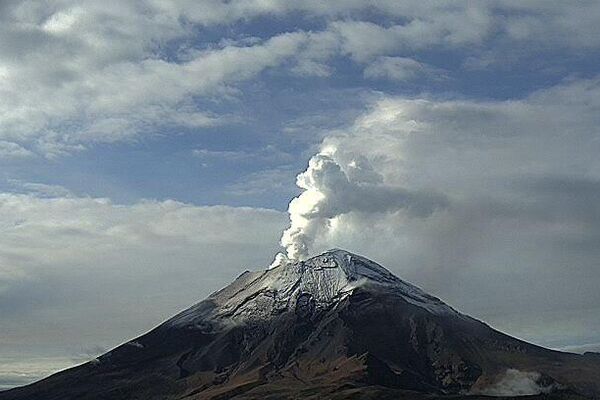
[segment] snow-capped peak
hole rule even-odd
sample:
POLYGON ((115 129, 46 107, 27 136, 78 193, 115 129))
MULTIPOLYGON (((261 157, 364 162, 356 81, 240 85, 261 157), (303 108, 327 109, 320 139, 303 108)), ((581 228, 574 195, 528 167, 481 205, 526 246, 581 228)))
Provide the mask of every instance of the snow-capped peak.
POLYGON ((310 298, 312 303, 318 308, 325 308, 351 294, 356 288, 368 286, 373 290, 384 290, 391 294, 400 296, 410 303, 436 314, 457 313, 440 300, 426 293, 417 287, 403 281, 378 264, 364 257, 339 249, 333 249, 304 261, 295 261, 281 260, 276 264, 272 264, 267 270, 255 272, 246 272, 230 285, 212 295, 206 300, 181 313, 166 323, 171 326, 188 326, 205 327, 207 320, 212 329, 217 324, 242 323, 249 320, 264 319, 295 307, 299 297, 310 298))
POLYGON ((291 295, 298 290, 311 295, 318 303, 328 303, 357 287, 369 281, 380 284, 394 284, 401 281, 384 268, 369 260, 346 251, 337 249, 333 249, 304 261, 283 263, 272 269, 270 274, 269 287, 279 292, 291 295))

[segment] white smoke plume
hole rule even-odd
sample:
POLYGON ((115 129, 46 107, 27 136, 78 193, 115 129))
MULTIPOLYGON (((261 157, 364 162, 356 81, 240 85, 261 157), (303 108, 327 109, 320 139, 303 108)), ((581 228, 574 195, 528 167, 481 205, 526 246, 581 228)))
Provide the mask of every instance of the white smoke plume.
POLYGON ((405 210, 410 216, 427 217, 437 208, 446 206, 448 200, 439 194, 423 191, 411 191, 404 188, 385 184, 381 175, 377 173, 366 159, 352 154, 341 154, 336 147, 328 145, 310 159, 307 170, 297 176, 297 185, 304 190, 300 195, 292 200, 289 205, 290 227, 282 234, 281 243, 287 253, 277 255, 273 267, 287 260, 301 260, 310 256, 311 248, 318 234, 329 229, 334 218, 350 212, 369 213, 381 213, 405 210))
POLYGON ((471 393, 472 394, 479 394, 491 396, 516 396, 537 395, 543 393, 549 393, 560 386, 553 382, 544 385, 541 373, 530 371, 522 371, 510 368, 506 370, 500 379, 496 382, 482 390, 471 393))

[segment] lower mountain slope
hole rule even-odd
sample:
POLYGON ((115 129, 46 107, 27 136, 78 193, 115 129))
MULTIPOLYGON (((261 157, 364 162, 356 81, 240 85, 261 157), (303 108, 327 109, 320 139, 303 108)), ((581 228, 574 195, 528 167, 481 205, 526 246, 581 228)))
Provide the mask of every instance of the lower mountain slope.
POLYGON ((231 284, 137 339, 126 343, 90 362, 56 374, 30 385, 0 393, 0 400, 125 399, 318 399, 479 398, 485 395, 515 396, 521 394, 537 398, 578 399, 600 397, 600 354, 579 355, 548 350, 505 335, 474 319, 458 312, 438 299, 403 281, 372 261, 341 250, 332 250, 302 262, 286 263, 264 271, 244 273, 231 284))

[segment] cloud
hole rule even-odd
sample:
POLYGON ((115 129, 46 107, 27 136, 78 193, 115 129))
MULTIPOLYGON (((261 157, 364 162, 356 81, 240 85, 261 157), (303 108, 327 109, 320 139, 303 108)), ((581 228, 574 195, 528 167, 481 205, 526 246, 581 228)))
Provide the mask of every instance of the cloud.
POLYGON ((0 159, 28 158, 33 157, 34 153, 30 151, 16 143, 7 141, 0 141, 0 159))
POLYGON ((206 161, 214 159, 222 160, 235 161, 245 160, 253 156, 253 154, 243 151, 212 150, 204 149, 194 149, 192 152, 194 156, 206 161))
POLYGON ((378 57, 375 61, 371 62, 364 70, 364 77, 370 79, 387 79, 393 81, 406 81, 414 79, 421 76, 428 76, 440 78, 444 75, 441 70, 430 67, 411 58, 399 57, 378 57))
POLYGON ((271 145, 266 146, 258 149, 239 150, 235 151, 227 150, 212 150, 201 148, 192 150, 192 154, 196 157, 207 163, 219 161, 242 163, 247 163, 259 161, 270 164, 277 164, 279 165, 291 162, 294 158, 291 154, 281 150, 275 146, 271 145))
POLYGON ((9 389, 16 386, 22 386, 32 382, 43 378, 53 372, 67 368, 73 365, 73 361, 65 357, 40 357, 30 358, 25 361, 20 357, 11 358, 3 357, 3 361, 0 367, 0 390, 9 389))
MULTIPOLYGON (((265 70, 279 68, 286 74, 326 78, 334 72, 333 59, 347 56, 365 68, 364 75, 368 78, 403 80, 417 73, 418 66, 408 61, 417 52, 433 50, 442 46, 449 51, 460 52, 469 48, 470 63, 476 65, 481 57, 500 60, 495 54, 504 54, 506 48, 518 46, 526 56, 531 46, 576 50, 599 48, 596 19, 600 8, 591 2, 574 7, 564 4, 522 4, 500 1, 486 3, 456 2, 451 5, 438 3, 377 1, 365 2, 350 0, 325 5, 316 1, 288 2, 262 2, 258 1, 204 2, 111 1, 107 4, 83 0, 33 4, 29 2, 9 2, 4 4, 0 18, 0 33, 4 39, 0 47, 0 156, 23 157, 37 153, 50 158, 82 150, 97 143, 127 141, 166 130, 205 128, 227 123, 238 118, 206 105, 212 100, 226 101, 241 82, 258 76, 265 70), (261 38, 225 28, 236 21, 250 21, 256 18, 289 17, 297 14, 312 17, 320 28, 291 26, 261 38), (367 9, 388 16, 389 22, 369 20, 363 15, 367 9), (197 35, 202 29, 215 33, 219 40, 206 39, 197 35), (487 53, 478 50, 485 45, 487 53)), ((431 65, 429 72, 438 71, 431 65)))
MULTIPOLYGON (((131 60, 112 60, 106 65, 101 65, 98 60, 86 60, 94 65, 70 72, 68 77, 54 77, 48 82, 43 81, 42 67, 47 74, 47 63, 40 63, 34 70, 35 60, 27 60, 28 69, 13 68, 8 79, 4 80, 0 90, 3 100, 0 104, 0 125, 4 139, 25 143, 33 141, 36 150, 45 155, 59 155, 74 148, 96 142, 111 142, 129 140, 150 127, 165 125, 184 127, 206 127, 221 123, 221 118, 196 109, 191 100, 193 96, 216 94, 228 85, 253 77, 264 69, 278 65, 296 52, 300 43, 305 40, 305 33, 290 33, 273 37, 259 44, 248 46, 230 46, 198 52, 189 60, 177 63, 155 58, 145 58, 135 59, 135 50, 130 54, 131 60), (28 81, 28 90, 22 91, 24 81, 28 81)), ((51 67, 55 69, 68 67, 58 64, 51 67)), ((54 71, 59 75, 67 71, 54 71)), ((90 52, 98 50, 85 48, 90 52)))
POLYGON ((287 195, 292 195, 295 191, 292 183, 295 172, 287 165, 282 167, 265 169, 252 173, 230 185, 226 189, 228 193, 234 196, 243 196, 264 195, 273 196, 274 193, 287 195))
POLYGON ((1 193, 0 198, 0 215, 4 225, 0 234, 3 238, 2 254, 5 265, 20 266, 25 273, 31 272, 33 268, 43 268, 48 262, 63 261, 68 264, 89 258, 91 260, 105 252, 124 248, 143 249, 154 241, 179 248, 193 244, 246 245, 260 243, 270 237, 269 228, 262 234, 252 237, 246 235, 255 228, 262 229, 265 222, 275 228, 281 219, 281 213, 269 210, 220 206, 198 207, 170 200, 161 202, 147 201, 127 206, 114 204, 108 199, 97 198, 48 196, 41 197, 24 194, 1 193), (216 223, 223 225, 223 229, 215 230, 209 228, 216 223), (56 247, 56 251, 48 251, 52 247, 56 247))
POLYGON ((365 62, 381 55, 387 55, 410 50, 419 50, 436 45, 442 45, 455 48, 483 42, 491 32, 491 24, 492 20, 485 7, 475 7, 465 10, 438 10, 429 16, 408 14, 409 19, 407 23, 388 26, 383 26, 367 21, 336 21, 331 24, 331 29, 340 35, 342 50, 359 62, 365 62))
POLYGON ((317 62, 313 60, 308 59, 306 60, 302 60, 295 66, 291 70, 292 73, 299 76, 308 77, 329 77, 332 73, 332 68, 325 64, 317 62))
POLYGON ((36 196, 53 198, 56 197, 72 197, 73 195, 71 191, 62 186, 58 185, 53 185, 31 182, 25 182, 20 180, 12 179, 7 180, 9 185, 15 188, 17 192, 21 192, 29 194, 36 196))
POLYGON ((3 353, 0 369, 0 391, 18 386, 23 386, 35 381, 42 379, 54 373, 91 360, 95 357, 109 350, 99 346, 94 346, 89 348, 83 349, 70 357, 60 356, 29 356, 24 358, 22 354, 18 356, 7 356, 3 353))
POLYGON ((565 346, 558 348, 558 350, 568 352, 578 353, 582 354, 587 352, 600 353, 600 342, 598 343, 588 343, 580 344, 565 346))

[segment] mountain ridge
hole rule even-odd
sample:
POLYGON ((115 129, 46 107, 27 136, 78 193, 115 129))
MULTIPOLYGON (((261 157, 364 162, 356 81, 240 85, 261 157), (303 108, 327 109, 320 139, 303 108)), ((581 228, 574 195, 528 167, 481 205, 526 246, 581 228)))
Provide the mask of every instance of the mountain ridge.
MULTIPOLYGON (((302 293, 311 295, 319 306, 325 306, 335 300, 339 301, 353 290, 362 285, 376 285, 383 290, 397 290, 406 300, 422 307, 429 307, 429 311, 442 313, 446 312, 459 313, 439 299, 426 293, 421 289, 402 280, 380 265, 364 257, 339 249, 332 249, 303 261, 293 261, 265 270, 252 273, 248 271, 239 276, 232 284, 210 295, 206 300, 215 300, 224 310, 210 317, 214 318, 239 316, 240 309, 237 300, 254 300, 261 295, 273 296, 275 301, 281 303, 273 306, 289 306, 295 295, 302 293), (233 295, 228 289, 232 287, 236 291, 233 295), (240 285, 245 287, 237 288, 236 282, 240 285), (234 315, 229 315, 230 310, 234 315)), ((198 304, 183 311, 164 323, 175 326, 193 322, 195 318, 202 320, 208 316, 202 311, 202 305, 198 304)), ((259 316, 260 310, 250 308, 249 312, 252 317, 259 316)))

